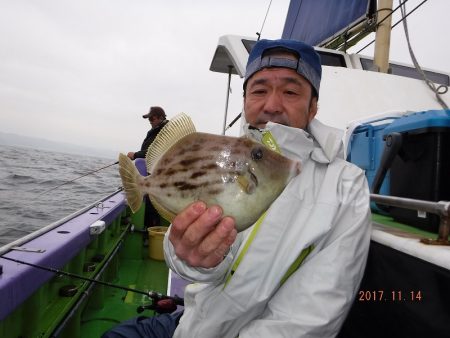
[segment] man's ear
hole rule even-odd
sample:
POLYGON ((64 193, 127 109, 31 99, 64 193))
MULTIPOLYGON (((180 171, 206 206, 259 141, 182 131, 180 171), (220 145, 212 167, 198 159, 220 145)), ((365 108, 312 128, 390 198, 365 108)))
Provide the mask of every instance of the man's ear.
POLYGON ((317 113, 318 109, 318 101, 316 96, 312 97, 309 109, 308 119, 308 123, 314 118, 317 113))

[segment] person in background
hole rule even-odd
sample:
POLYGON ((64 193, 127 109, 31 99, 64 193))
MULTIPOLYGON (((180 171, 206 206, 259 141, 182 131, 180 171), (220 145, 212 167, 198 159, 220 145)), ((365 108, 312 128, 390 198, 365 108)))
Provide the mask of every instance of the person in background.
MULTIPOLYGON (((149 147, 156 137, 160 131, 168 121, 166 118, 165 112, 162 107, 154 106, 150 108, 148 113, 142 116, 144 119, 148 119, 150 123, 152 128, 148 132, 143 142, 140 150, 136 152, 128 152, 127 156, 131 159, 134 160, 138 158, 145 158, 147 151, 149 147)), ((152 204, 147 194, 144 198, 145 206, 145 211, 144 222, 147 227, 160 226, 160 217, 158 213, 152 204)))
POLYGON ((304 337, 329 338, 337 335, 353 302, 363 275, 369 250, 371 221, 369 191, 364 172, 343 158, 342 132, 321 123, 316 118, 322 69, 319 56, 310 45, 295 40, 259 40, 249 54, 244 84, 244 133, 264 143, 268 140, 285 156, 301 162, 301 173, 293 178, 281 194, 253 226, 238 234, 232 217, 223 217, 221 206, 207 206, 201 201, 194 202, 175 217, 164 239, 165 259, 170 268, 183 278, 193 282, 186 287, 184 295, 184 311, 144 319, 130 320, 106 333, 103 337, 189 337, 204 338, 304 337))
POLYGON ((136 152, 128 152, 127 156, 132 160, 134 160, 137 158, 145 158, 146 153, 149 147, 157 135, 164 125, 168 122, 165 112, 162 107, 154 106, 150 108, 149 113, 142 116, 145 120, 148 118, 152 128, 148 132, 143 142, 140 150, 136 152))

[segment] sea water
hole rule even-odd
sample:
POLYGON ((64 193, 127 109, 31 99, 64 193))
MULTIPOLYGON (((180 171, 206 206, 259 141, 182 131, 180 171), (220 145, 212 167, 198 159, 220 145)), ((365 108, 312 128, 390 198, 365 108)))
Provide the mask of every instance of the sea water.
POLYGON ((54 187, 100 168, 114 163, 117 159, 96 158, 88 156, 68 154, 28 148, 0 145, 0 246, 8 243, 36 230, 54 222, 88 205, 117 190, 121 185, 117 164, 64 185, 46 194, 41 194, 54 187))

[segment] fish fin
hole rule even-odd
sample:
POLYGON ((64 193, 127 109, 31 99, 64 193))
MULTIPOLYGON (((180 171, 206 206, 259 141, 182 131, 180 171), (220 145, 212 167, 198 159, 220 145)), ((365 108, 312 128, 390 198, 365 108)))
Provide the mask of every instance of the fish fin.
POLYGON ((165 126, 161 130, 148 148, 146 155, 146 164, 148 173, 152 173, 152 170, 160 158, 164 153, 181 139, 186 136, 196 132, 195 127, 190 117, 183 113, 180 114, 169 120, 165 126))
POLYGON ((154 197, 150 196, 150 200, 152 204, 155 208, 160 216, 167 220, 167 221, 172 222, 176 215, 172 212, 163 207, 154 197))
POLYGON ((143 178, 139 173, 137 169, 131 160, 125 155, 121 153, 119 156, 119 171, 122 181, 128 204, 130 207, 133 213, 137 212, 141 206, 143 198, 143 194, 141 190, 138 185, 139 180, 143 178))

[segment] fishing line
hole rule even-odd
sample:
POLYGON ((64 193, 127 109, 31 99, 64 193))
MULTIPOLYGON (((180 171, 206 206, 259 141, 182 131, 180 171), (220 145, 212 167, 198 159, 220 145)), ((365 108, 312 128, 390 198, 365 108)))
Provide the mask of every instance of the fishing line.
POLYGON ((169 299, 174 300, 177 305, 184 305, 183 299, 175 296, 175 297, 168 296, 154 291, 144 291, 115 284, 86 277, 57 269, 36 264, 27 262, 17 259, 6 257, 1 255, 0 258, 11 261, 17 263, 27 265, 39 269, 70 277, 75 278, 93 283, 95 283, 114 288, 122 290, 145 295, 153 299, 169 299))
POLYGON ((50 189, 43 192, 38 195, 39 196, 46 194, 62 186, 73 182, 79 179, 97 172, 117 164, 119 163, 119 161, 115 161, 117 162, 105 166, 89 172, 83 175, 77 177, 71 180, 65 182, 50 189))

